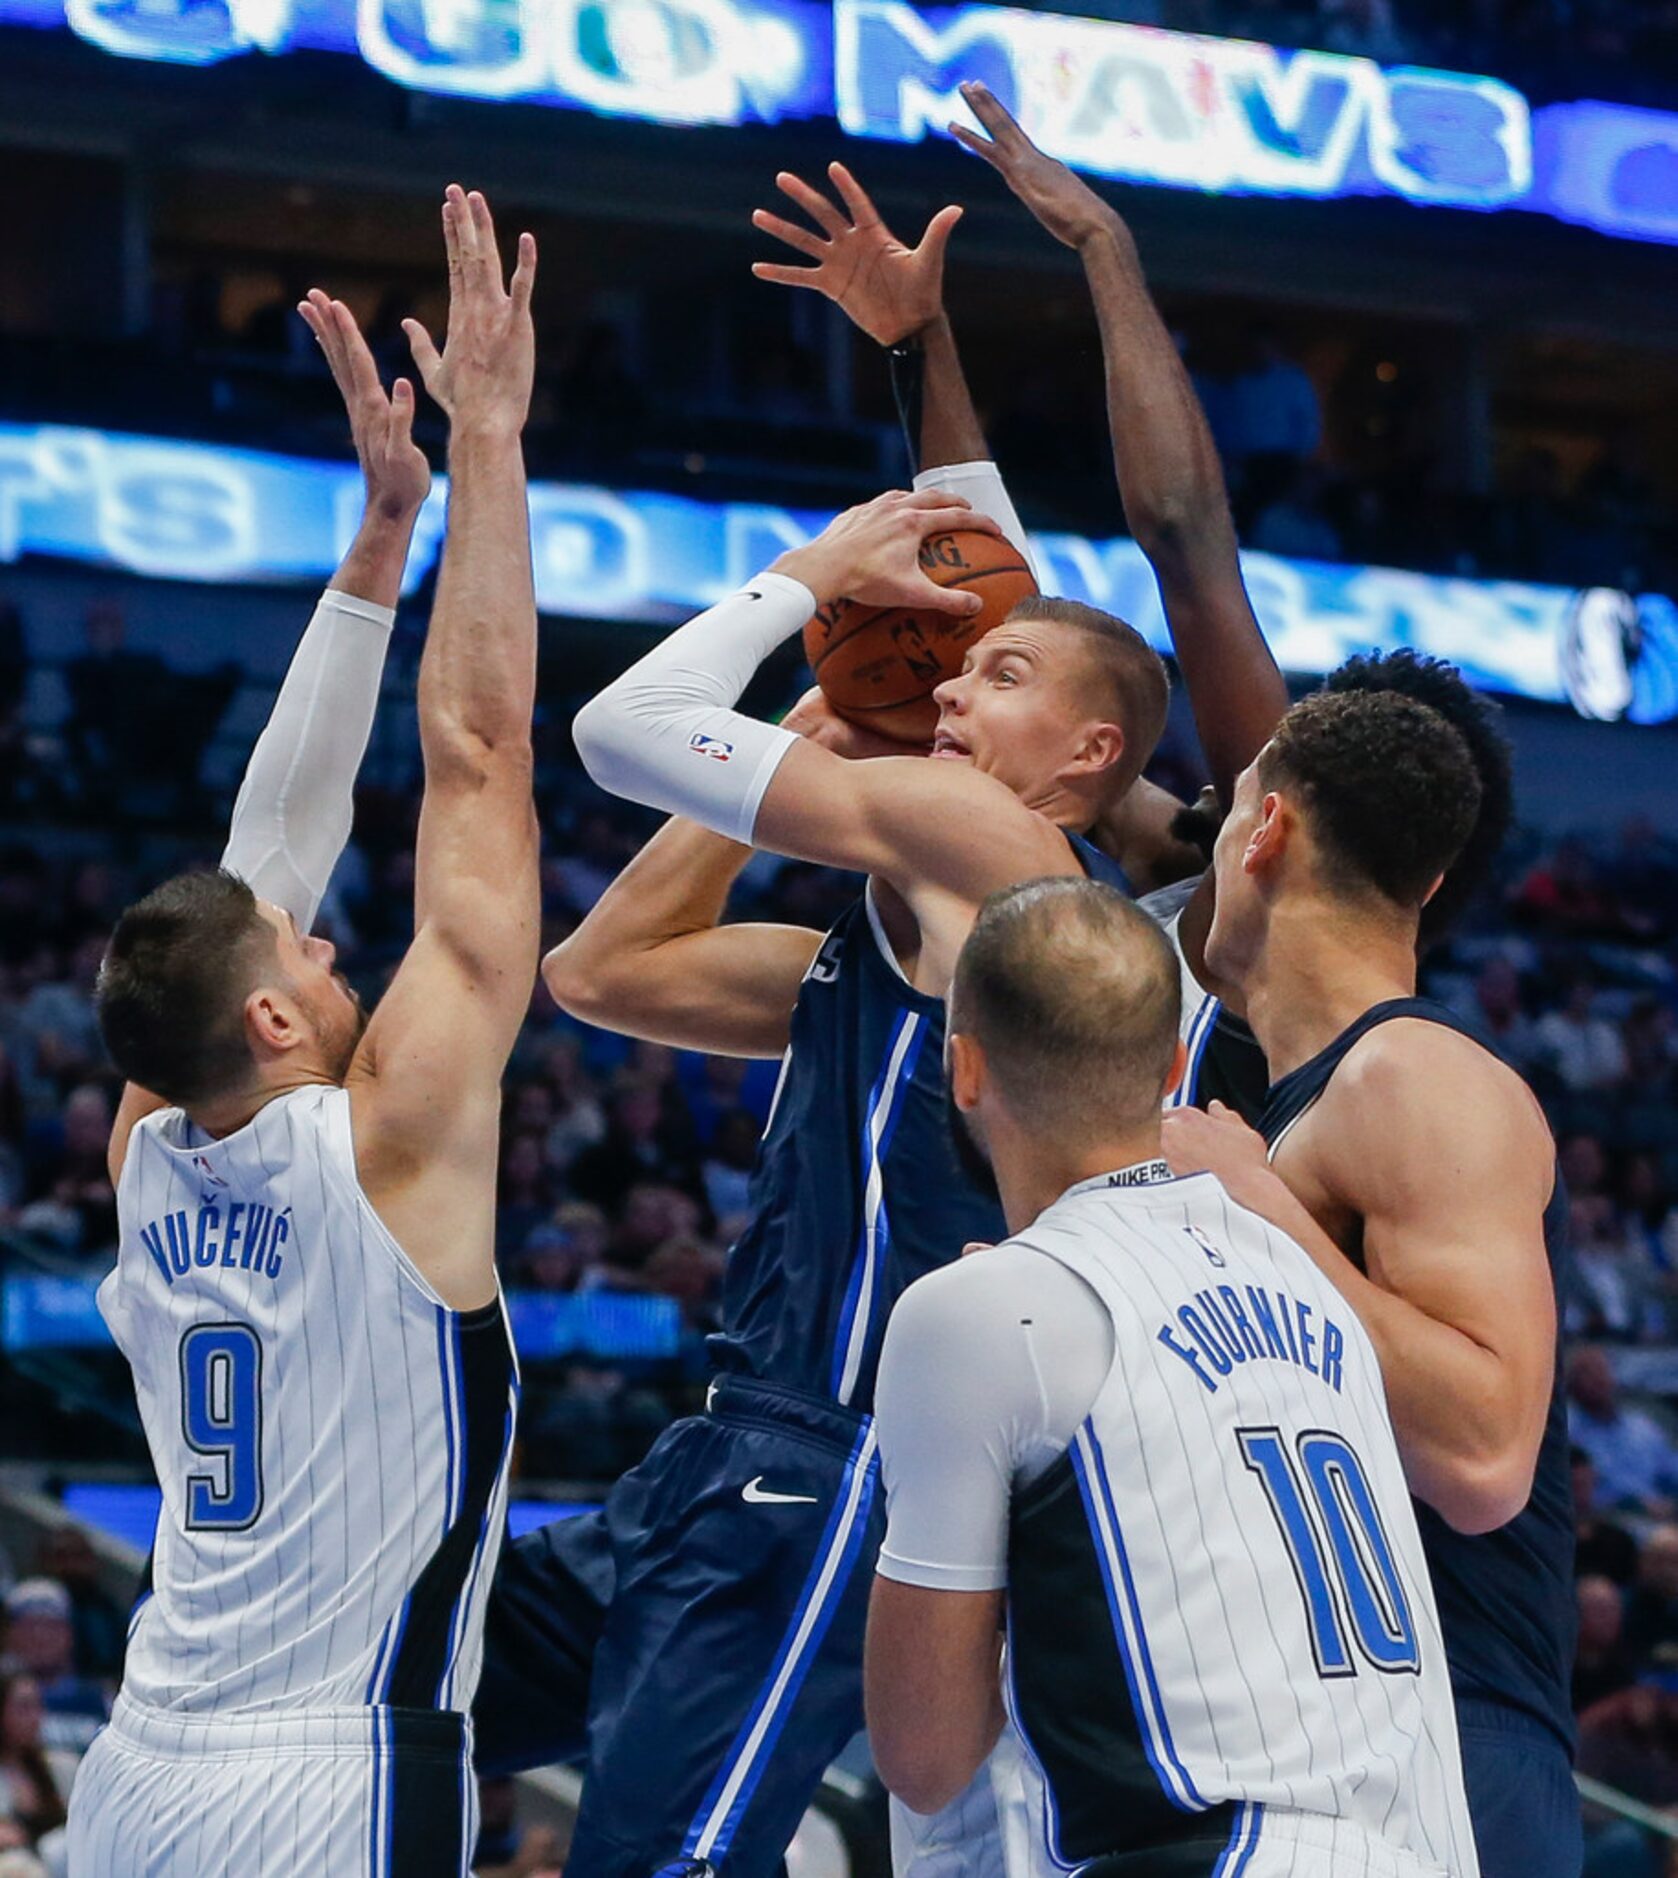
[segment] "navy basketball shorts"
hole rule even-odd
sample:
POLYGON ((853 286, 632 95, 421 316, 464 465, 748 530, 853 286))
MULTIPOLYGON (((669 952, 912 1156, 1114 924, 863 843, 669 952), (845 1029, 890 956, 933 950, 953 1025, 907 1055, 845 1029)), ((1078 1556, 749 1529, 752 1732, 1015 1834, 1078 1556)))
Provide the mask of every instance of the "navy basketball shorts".
POLYGON ((587 1752, 581 1809, 566 1866, 567 1878, 652 1878, 652 1874, 771 1878, 828 1764, 862 1725, 862 1652, 873 1567, 885 1530, 872 1421, 825 1400, 745 1379, 721 1378, 713 1385, 706 1413, 668 1428, 643 1463, 618 1482, 601 1513, 539 1529, 505 1550, 492 1597, 477 1714, 479 1771, 497 1773, 587 1752))
POLYGON ((1556 1735, 1535 1719, 1499 1704, 1464 1698, 1456 1704, 1467 1796, 1483 1878, 1579 1878, 1584 1859, 1580 1804, 1568 1751, 1556 1735))

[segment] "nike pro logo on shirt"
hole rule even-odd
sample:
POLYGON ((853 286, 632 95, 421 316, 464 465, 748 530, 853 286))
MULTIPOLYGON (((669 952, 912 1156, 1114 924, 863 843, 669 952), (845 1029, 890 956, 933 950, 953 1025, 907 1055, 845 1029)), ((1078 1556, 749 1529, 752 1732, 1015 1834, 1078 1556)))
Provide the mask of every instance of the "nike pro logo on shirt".
POLYGON ((817 1503, 817 1496, 788 1495, 764 1489, 761 1475, 746 1484, 742 1491, 742 1499, 749 1504, 766 1504, 817 1503))

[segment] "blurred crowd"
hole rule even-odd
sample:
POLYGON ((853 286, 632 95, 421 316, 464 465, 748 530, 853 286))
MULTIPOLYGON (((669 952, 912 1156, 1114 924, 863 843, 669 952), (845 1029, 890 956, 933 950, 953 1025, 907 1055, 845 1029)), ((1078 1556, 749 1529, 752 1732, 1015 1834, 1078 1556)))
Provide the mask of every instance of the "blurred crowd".
MULTIPOLYGON (((1678 1089, 1678 840, 1641 815, 1617 829, 1512 841, 1493 891, 1428 966, 1428 988, 1469 1015, 1531 1080, 1553 1122, 1570 1199, 1574 1263, 1564 1316, 1578 1347, 1568 1376, 1580 1542, 1581 1657, 1577 1684, 1585 1766, 1657 1806, 1678 1808, 1678 1089)), ((667 1421, 698 1402, 729 1244, 746 1213, 749 1173, 778 1066, 702 1057, 624 1040, 568 1019, 538 987, 507 1081, 500 1165, 499 1259, 508 1291, 521 1297, 661 1299, 677 1334, 657 1355, 595 1349, 527 1361, 519 1467, 525 1479, 604 1483, 635 1462, 667 1421)), ((214 860, 223 805, 198 785, 202 748, 172 754, 148 808, 145 788, 112 793, 136 753, 121 744, 118 674, 66 687, 63 723, 19 729, 26 624, 0 598, 0 832, 0 959, 0 1260, 4 1268, 96 1277, 108 1267, 116 1213, 103 1158, 116 1092, 102 1055, 91 999, 104 937, 124 899, 184 860, 214 860)), ((51 1843, 63 1789, 57 1760, 100 1717, 123 1630, 70 1540, 11 1584, 0 1664, 0 1778, 0 1860, 9 1834, 51 1843)), ((410 929, 415 791, 383 783, 362 789, 353 837, 321 917, 353 979, 373 997, 400 956, 410 929)), ((653 824, 595 792, 575 765, 556 700, 538 740, 546 944, 556 943, 594 905, 653 824)), ((758 856, 742 878, 733 913, 824 928, 845 905, 856 883, 832 872, 758 856)), ((8 1417, 11 1451, 64 1463, 110 1456, 111 1431, 83 1421, 76 1446, 45 1418, 8 1417), (52 1425, 58 1447, 30 1449, 28 1430, 52 1425)), ((1640 1837, 1609 1829, 1593 1844, 1592 1878, 1650 1878, 1661 1869, 1640 1837)), ((84 662, 125 658, 120 618, 105 606, 90 620, 84 662)), ((1193 782, 1183 750, 1167 746, 1157 772, 1178 790, 1193 782)), ((11 1405, 32 1399, 15 1367, 0 1382, 11 1405)))

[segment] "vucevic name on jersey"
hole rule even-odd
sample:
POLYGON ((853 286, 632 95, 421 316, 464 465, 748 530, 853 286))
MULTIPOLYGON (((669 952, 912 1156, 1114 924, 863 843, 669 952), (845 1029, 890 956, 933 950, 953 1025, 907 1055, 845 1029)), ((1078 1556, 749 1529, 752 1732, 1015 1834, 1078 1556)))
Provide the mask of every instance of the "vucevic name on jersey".
POLYGON ((99 1306, 129 1365, 163 1496, 147 1595, 134 1616, 122 1685, 127 1703, 200 1721, 267 1710, 346 1710, 369 1704, 462 1712, 470 1707, 481 1658, 481 1616, 504 1524, 517 1380, 503 1304, 464 1314, 446 1307, 387 1231, 359 1187, 346 1090, 314 1087, 269 1101, 246 1127, 218 1142, 199 1135, 179 1109, 149 1115, 132 1132, 120 1186, 118 1263, 100 1286, 99 1306))

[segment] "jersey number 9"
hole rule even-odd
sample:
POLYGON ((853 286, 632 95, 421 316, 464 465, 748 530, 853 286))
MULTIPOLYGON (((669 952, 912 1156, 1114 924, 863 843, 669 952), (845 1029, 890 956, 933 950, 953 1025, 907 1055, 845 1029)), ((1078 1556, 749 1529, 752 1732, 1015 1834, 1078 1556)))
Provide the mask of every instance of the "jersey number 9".
POLYGON ((179 1349, 182 1389, 182 1435, 190 1450, 214 1463, 212 1471, 187 1474, 186 1526, 189 1530, 230 1532, 248 1529, 259 1517, 263 1504, 261 1371, 263 1349, 255 1330, 239 1322, 194 1325, 183 1335, 179 1349))

